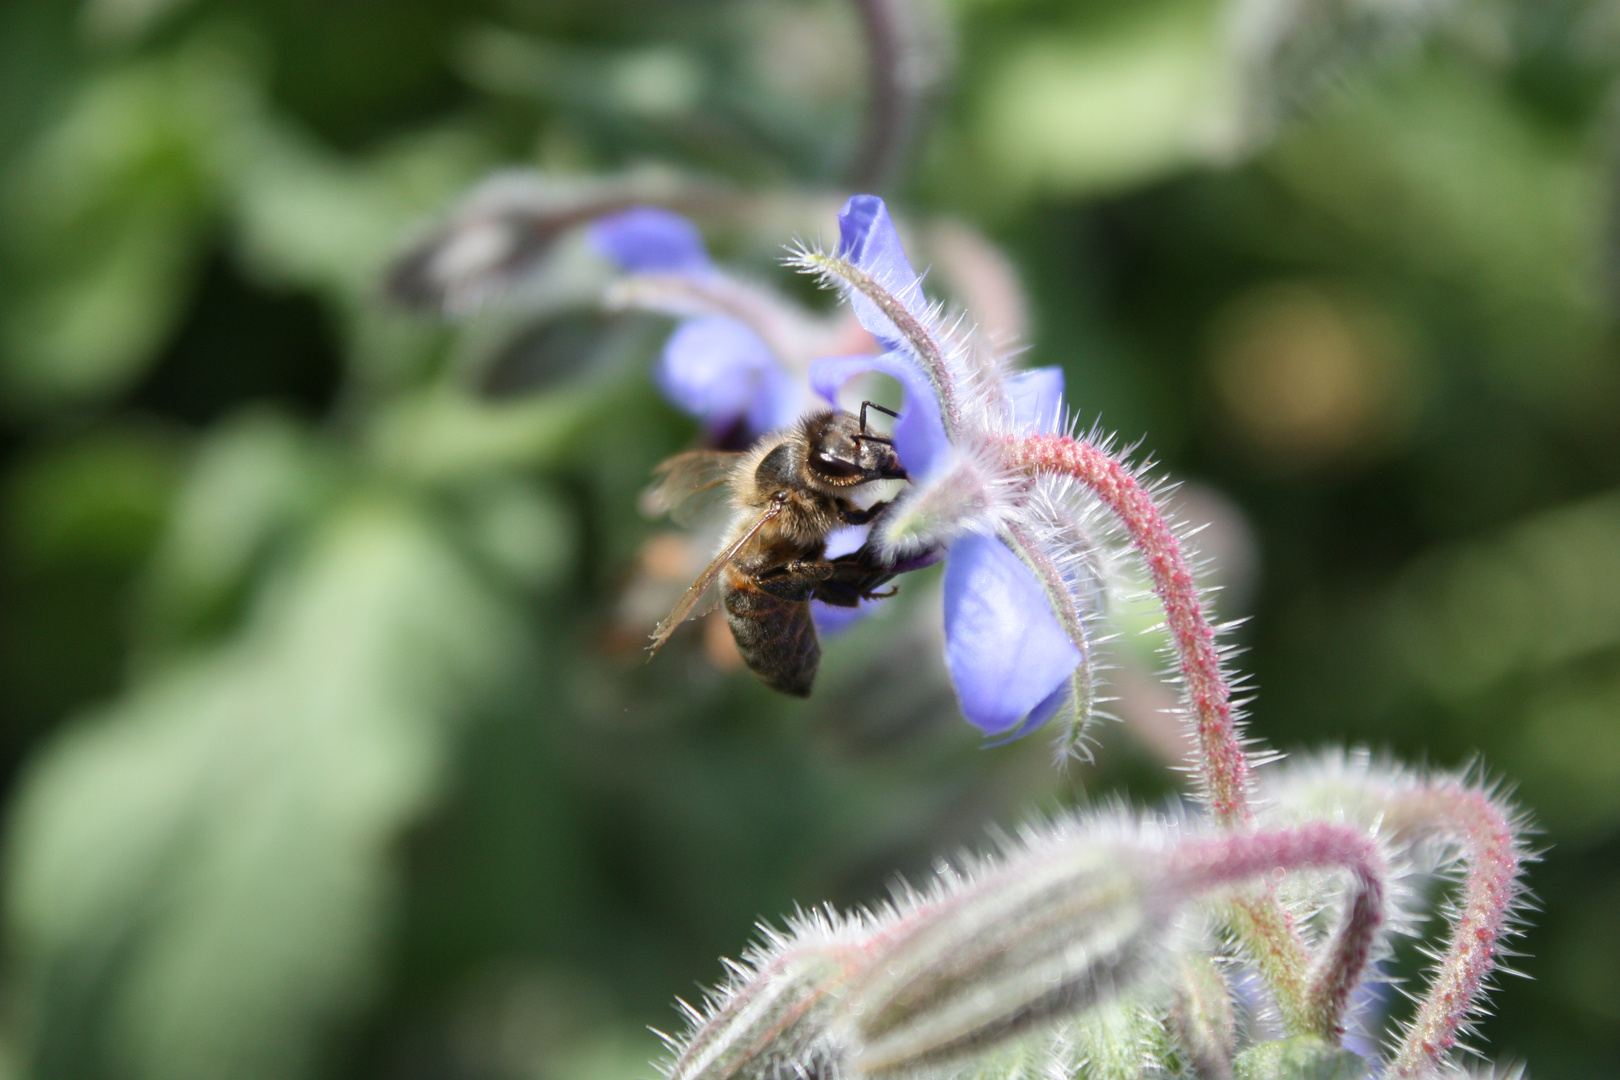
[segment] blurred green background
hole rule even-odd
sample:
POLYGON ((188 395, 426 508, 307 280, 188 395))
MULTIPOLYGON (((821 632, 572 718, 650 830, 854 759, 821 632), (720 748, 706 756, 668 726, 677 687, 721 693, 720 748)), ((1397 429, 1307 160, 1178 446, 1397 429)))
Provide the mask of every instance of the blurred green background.
MULTIPOLYGON (((492 169, 523 166, 574 179, 646 170, 731 185, 748 215, 704 217, 717 250, 759 278, 825 307, 775 263, 791 236, 829 236, 843 195, 874 186, 972 264, 998 243, 1026 291, 1028 362, 1064 365, 1071 404, 1186 479, 1185 513, 1217 522, 1205 538, 1257 687, 1254 731, 1281 749, 1358 743, 1449 768, 1479 755, 1536 816, 1548 852, 1531 877, 1544 908, 1484 1030, 1494 1057, 1528 1061, 1537 1077, 1610 1077, 1620 1072, 1620 377, 1614 319, 1620 251, 1620 4, 1610 0, 960 0, 934 8, 887 2, 919 108, 866 94, 864 25, 847 2, 802 0, 7 0, 0 14, 0 743, 6 817, 0 1075, 47 1078, 647 1078, 676 995, 692 997, 748 939, 752 920, 824 901, 853 905, 1023 815, 1119 793, 1150 801, 1174 790, 1144 645, 1117 646, 1116 712, 1093 766, 1052 770, 1043 737, 981 751, 944 685, 927 580, 830 649, 816 698, 791 702, 709 662, 696 632, 642 665, 643 593, 658 548, 634 501, 652 466, 696 437, 646 378, 667 322, 599 310, 600 279, 568 264, 523 301, 447 322, 386 300, 386 263, 492 169)), ((985 301, 986 321, 1018 327, 1018 295, 985 301)))

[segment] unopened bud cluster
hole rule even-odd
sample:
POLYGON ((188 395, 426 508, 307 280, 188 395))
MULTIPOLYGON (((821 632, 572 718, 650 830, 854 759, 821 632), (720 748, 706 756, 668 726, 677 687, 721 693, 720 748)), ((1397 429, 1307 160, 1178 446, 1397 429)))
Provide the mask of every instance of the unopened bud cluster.
MULTIPOLYGON (((1348 869, 1353 897, 1344 906, 1349 921, 1368 903, 1381 907, 1384 861, 1372 836, 1357 827, 1317 824, 1238 837, 1187 835, 1172 824, 1069 821, 1031 833, 1012 851, 964 871, 944 869, 928 893, 907 895, 882 912, 840 920, 822 914, 803 920, 786 935, 774 935, 695 1021, 669 1069, 670 1080, 769 1080, 789 1074, 840 1077, 971 1073, 975 1061, 996 1060, 1006 1046, 1053 1060, 1105 1052, 1123 1023, 1140 1037, 1147 1031, 1206 1076, 1229 1072, 1238 1050, 1230 990, 1204 945, 1198 901, 1214 904, 1278 869, 1348 869)), ((1360 958, 1348 973, 1353 980, 1370 956, 1364 939, 1378 920, 1343 929, 1335 940, 1360 943, 1360 958)))

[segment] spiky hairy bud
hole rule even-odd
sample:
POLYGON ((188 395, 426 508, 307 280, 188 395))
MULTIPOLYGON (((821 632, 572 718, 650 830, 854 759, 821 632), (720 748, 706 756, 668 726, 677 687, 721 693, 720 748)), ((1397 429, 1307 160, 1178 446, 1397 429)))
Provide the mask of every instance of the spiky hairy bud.
MULTIPOLYGON (((830 1021, 840 1007, 836 992, 861 965, 854 945, 837 942, 826 921, 813 919, 799 929, 806 937, 827 936, 835 940, 790 944, 778 937, 779 953, 757 958, 755 967, 735 966, 735 984, 716 993, 710 1011, 666 1071, 670 1080, 727 1080, 735 1076, 766 1077, 819 1074, 822 1064, 843 1056, 829 1040, 830 1021)), ((694 1021, 702 1014, 688 1011, 694 1021)))
POLYGON ((1082 837, 1033 849, 979 881, 932 904, 887 931, 874 945, 874 961, 865 975, 853 981, 845 1008, 855 1069, 871 1074, 913 1069, 973 1052, 1056 1017, 1085 1010, 1140 974, 1152 958, 1180 895, 1157 880, 1155 863, 1147 853, 1082 837))
POLYGON ((1174 983, 1174 994, 1168 1016, 1168 1027, 1177 1046, 1191 1061, 1201 1080, 1231 1080, 1236 1046, 1236 1028, 1229 987, 1223 975, 1208 957, 1193 952, 1182 956, 1174 983))
MULTIPOLYGON (((1362 830, 1319 823, 1293 829, 1242 835, 1182 838, 1164 825, 1074 820, 1029 833, 1011 853, 960 872, 944 870, 931 893, 907 895, 886 911, 843 921, 813 920, 769 944, 713 1001, 669 1072, 673 1080, 768 1080, 789 1074, 887 1076, 931 1071, 997 1047, 1008 1040, 1066 1017, 1086 1014, 1166 966, 1173 918, 1189 901, 1279 871, 1342 868, 1352 872, 1351 911, 1380 908, 1382 863, 1374 841, 1362 830)), ((1326 955, 1352 954, 1366 927, 1352 918, 1326 955)))

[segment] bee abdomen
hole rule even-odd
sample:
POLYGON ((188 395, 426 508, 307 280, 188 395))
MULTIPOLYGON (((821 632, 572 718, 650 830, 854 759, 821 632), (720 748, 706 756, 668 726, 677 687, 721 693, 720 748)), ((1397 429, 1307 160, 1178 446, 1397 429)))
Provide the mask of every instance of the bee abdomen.
POLYGON ((750 585, 725 588, 724 604, 729 625, 741 655, 749 667, 771 688, 793 696, 806 697, 810 695, 819 664, 820 650, 808 603, 778 599, 750 585))

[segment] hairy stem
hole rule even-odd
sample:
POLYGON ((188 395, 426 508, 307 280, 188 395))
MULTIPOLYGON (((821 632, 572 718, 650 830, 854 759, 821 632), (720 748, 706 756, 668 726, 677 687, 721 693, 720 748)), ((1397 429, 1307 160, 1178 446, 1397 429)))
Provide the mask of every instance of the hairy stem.
POLYGON ((1204 795, 1217 822, 1230 828, 1246 827, 1254 821, 1249 799, 1249 761, 1241 742, 1218 647, 1191 570, 1178 539, 1151 496, 1126 465, 1096 446, 1064 435, 1033 435, 1009 442, 1009 457, 1015 467, 1064 473, 1079 480, 1094 492, 1123 524, 1144 561, 1163 609, 1178 661, 1198 745, 1198 769, 1204 795))
POLYGON ((834 287, 846 285, 872 302, 881 314, 892 323, 934 391, 939 403, 941 419, 948 435, 954 435, 962 422, 955 380, 941 343, 920 318, 907 307, 906 298, 896 294, 865 270, 842 256, 806 250, 794 258, 796 265, 817 274, 834 287))
MULTIPOLYGON (((1344 868, 1353 876, 1353 891, 1340 927, 1307 978, 1299 979, 1299 967, 1280 965, 1291 980, 1292 993, 1277 996, 1290 1026, 1338 1041, 1349 997, 1369 962, 1377 933, 1384 921, 1385 867, 1376 843, 1368 834, 1349 826, 1318 823, 1280 831, 1238 834, 1197 844, 1176 855, 1171 872, 1190 879, 1196 887, 1243 880, 1278 869, 1290 871, 1323 868, 1344 868)), ((1282 910, 1268 896, 1244 898, 1238 902, 1247 922, 1256 923, 1282 910)), ((1263 938, 1268 944, 1277 939, 1298 941, 1292 927, 1271 929, 1263 938)), ((1266 957, 1259 964, 1266 970, 1266 957)))
MULTIPOLYGON (((1063 473, 1084 483, 1119 519, 1144 561, 1163 609, 1182 677, 1188 709, 1196 731, 1198 750, 1196 766, 1202 792, 1217 823, 1238 832, 1253 827, 1253 813, 1249 803, 1249 759, 1242 745, 1214 630, 1207 619, 1194 576, 1178 539, 1153 498, 1125 464, 1093 444, 1062 435, 1035 435, 1008 441, 1008 456, 1014 467, 1063 473)), ((1336 984, 1354 957, 1344 955, 1313 976, 1309 952, 1297 928, 1268 885, 1235 899, 1229 917, 1271 989, 1289 1031, 1336 1037, 1343 1004, 1336 984)))
POLYGON ((1484 791, 1452 781, 1422 787, 1394 796, 1385 823, 1398 838, 1413 844, 1433 837, 1462 843, 1468 866, 1448 948, 1391 1065, 1390 1076, 1421 1077, 1444 1065, 1460 1034, 1478 1012, 1486 984, 1501 954, 1503 936, 1511 931, 1511 914, 1524 889, 1520 878, 1525 858, 1512 817, 1484 791))
POLYGON ((1312 971, 1305 1001, 1308 1022, 1315 1031, 1330 1034, 1335 1043, 1344 1032, 1344 1018, 1351 996, 1366 969, 1385 919, 1385 897, 1381 859, 1369 839, 1370 861, 1353 868, 1360 886, 1346 907, 1340 929, 1325 949, 1312 971))

